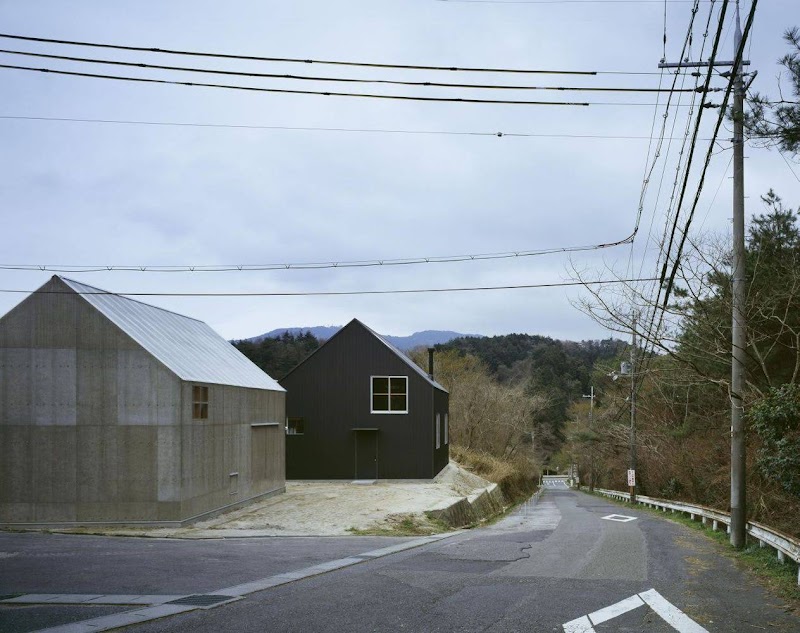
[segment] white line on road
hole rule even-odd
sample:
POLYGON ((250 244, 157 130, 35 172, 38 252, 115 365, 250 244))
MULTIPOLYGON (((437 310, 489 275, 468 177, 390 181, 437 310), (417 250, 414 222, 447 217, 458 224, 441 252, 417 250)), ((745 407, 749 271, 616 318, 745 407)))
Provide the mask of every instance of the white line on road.
POLYGON ((603 623, 646 604, 667 623, 679 633, 710 633, 673 605, 654 589, 650 589, 592 613, 563 624, 564 633, 596 633, 592 625, 603 623))
POLYGON ((683 612, 669 602, 655 590, 651 590, 638 594, 649 606, 669 624, 674 628, 681 633, 709 633, 706 629, 700 626, 683 613, 683 612))
POLYGON ((627 612, 637 608, 645 604, 638 595, 634 595, 613 605, 601 609, 592 613, 588 616, 592 624, 596 625, 615 618, 627 612))
POLYGON ((596 633, 590 622, 588 616, 584 616, 575 620, 574 620, 563 625, 564 633, 596 633))

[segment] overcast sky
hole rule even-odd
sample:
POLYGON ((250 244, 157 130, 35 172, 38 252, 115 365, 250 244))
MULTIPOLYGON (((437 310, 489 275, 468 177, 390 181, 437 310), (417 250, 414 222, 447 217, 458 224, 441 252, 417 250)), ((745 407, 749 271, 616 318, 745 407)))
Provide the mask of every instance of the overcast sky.
MULTIPOLYGON (((2 69, 2 116, 286 127, 556 135, 513 137, 176 126, 0 118, 0 177, 1 265, 202 265, 331 262, 520 251, 612 242, 629 236, 635 222, 654 117, 658 133, 665 95, 634 93, 505 91, 237 78, 86 64, 0 54, 1 63, 84 72, 293 89, 409 95, 630 104, 579 107, 420 102, 264 93, 104 80, 2 69), (563 135, 640 138, 570 138, 563 135)), ((285 64, 182 57, 0 39, 2 49, 170 65, 285 74, 494 84, 655 88, 659 85, 658 64, 663 54, 664 2, 485 3, 420 0, 88 2, 0 1, 0 23, 5 33, 57 39, 274 57, 448 66, 639 72, 654 74, 577 76, 431 72, 307 64, 285 64)), ((580 290, 556 288, 458 293, 319 297, 149 297, 142 300, 207 321, 226 338, 245 338, 279 327, 343 324, 355 316, 382 333, 402 335, 425 329, 448 329, 485 335, 525 332, 577 340, 609 335, 571 305, 580 290)), ((570 260, 579 269, 652 275, 654 248, 646 249, 650 228, 656 240, 662 233, 680 139, 673 141, 660 199, 651 185, 636 244, 607 250, 512 259, 383 267, 210 273, 101 272, 66 275, 114 292, 274 292, 349 291, 556 283, 570 279, 570 260)), ((753 88, 774 94, 784 29, 800 22, 796 0, 761 0, 748 54, 759 74, 753 88)), ((800 201, 800 184, 776 150, 746 149, 747 215, 761 211, 759 196, 772 187, 795 209, 800 201)), ((723 131, 698 210, 696 230, 730 230, 729 132, 723 131)), ((666 6, 667 61, 676 61, 688 26, 691 3, 669 1, 666 6)), ((53 273, 0 270, 0 289, 34 290, 53 273)), ((691 57, 698 59, 710 2, 700 2, 691 57)), ((0 293, 0 315, 13 308, 25 295, 0 293)), ((721 58, 734 56, 729 18, 721 58)), ((668 124, 682 138, 688 108, 668 124)), ((707 110, 701 136, 708 138, 717 110, 707 110)), ((704 57, 712 43, 718 0, 704 57)))

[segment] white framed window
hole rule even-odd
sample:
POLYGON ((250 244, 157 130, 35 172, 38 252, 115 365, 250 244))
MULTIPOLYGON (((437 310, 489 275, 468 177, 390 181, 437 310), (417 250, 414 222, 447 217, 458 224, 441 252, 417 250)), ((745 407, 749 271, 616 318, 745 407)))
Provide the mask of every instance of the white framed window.
POLYGON ((408 376, 371 376, 371 413, 394 414, 408 414, 408 376))
POLYGON ((441 421, 440 414, 436 414, 435 422, 436 426, 435 430, 436 438, 436 447, 438 450, 441 446, 441 421))
POLYGON ((445 445, 449 444, 449 414, 445 412, 444 417, 444 443, 445 445))

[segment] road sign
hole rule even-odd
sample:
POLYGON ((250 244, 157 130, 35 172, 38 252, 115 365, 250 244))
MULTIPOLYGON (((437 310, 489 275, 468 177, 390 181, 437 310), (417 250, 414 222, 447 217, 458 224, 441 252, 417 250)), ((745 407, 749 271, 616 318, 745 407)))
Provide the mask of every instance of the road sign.
POLYGON ((635 470, 630 469, 627 471, 628 485, 629 487, 633 487, 636 485, 635 474, 635 470))
POLYGON ((626 613, 642 606, 647 605, 678 633, 709 633, 709 632, 668 601, 654 589, 634 595, 619 602, 584 616, 563 624, 563 633, 596 633, 594 626, 616 618, 626 613))

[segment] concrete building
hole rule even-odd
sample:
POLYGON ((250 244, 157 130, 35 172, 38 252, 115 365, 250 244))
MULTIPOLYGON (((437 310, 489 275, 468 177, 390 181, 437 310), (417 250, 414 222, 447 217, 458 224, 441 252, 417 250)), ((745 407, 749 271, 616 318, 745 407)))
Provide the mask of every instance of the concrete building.
POLYGON ((279 381, 287 390, 287 478, 295 479, 431 479, 449 463, 449 394, 433 377, 433 366, 427 373, 383 338, 358 320, 354 319, 279 381))
POLYGON ((285 490, 285 394, 283 388, 203 322, 56 276, 0 319, 0 525, 115 523, 181 524, 285 490))

